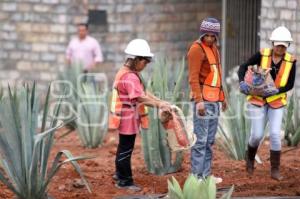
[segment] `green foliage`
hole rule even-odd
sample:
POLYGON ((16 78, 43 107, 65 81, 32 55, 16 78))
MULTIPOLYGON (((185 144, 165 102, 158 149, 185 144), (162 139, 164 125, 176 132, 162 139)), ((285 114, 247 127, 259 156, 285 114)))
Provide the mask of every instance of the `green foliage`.
POLYGON ((248 141, 250 134, 250 121, 245 116, 245 107, 246 99, 245 95, 241 94, 238 90, 232 89, 229 94, 228 101, 228 110, 224 112, 221 116, 219 123, 218 130, 218 135, 221 139, 217 139, 217 142, 231 158, 235 160, 244 160, 245 152, 247 148, 248 141))
POLYGON ((98 147, 102 142, 105 135, 107 131, 108 115, 107 104, 107 96, 105 95, 101 97, 100 96, 99 88, 92 83, 82 83, 80 89, 80 93, 77 104, 80 104, 80 108, 78 110, 78 115, 79 117, 76 121, 76 125, 78 129, 77 132, 79 136, 82 143, 85 147, 92 148, 98 147))
POLYGON ((290 98, 287 109, 287 112, 284 118, 285 118, 285 128, 284 126, 285 134, 285 140, 287 141, 287 145, 290 146, 297 146, 300 140, 300 125, 299 106, 299 100, 297 96, 296 91, 293 91, 293 93, 291 97, 290 98))
MULTIPOLYGON (((178 171, 180 169, 183 157, 182 152, 177 152, 172 158, 171 149, 167 146, 166 137, 166 132, 160 122, 158 115, 158 111, 155 109, 150 109, 149 112, 150 126, 148 130, 142 130, 143 144, 143 148, 144 158, 149 172, 161 175, 178 171)), ((180 65, 176 64, 175 67, 172 67, 172 63, 166 60, 160 59, 154 65, 153 71, 152 75, 147 84, 148 84, 147 89, 158 97, 162 99, 178 105, 180 107, 180 102, 187 97, 187 89, 183 89, 183 79, 185 72, 184 70, 185 66, 184 59, 180 65), (175 71, 173 73, 170 71, 175 71)))
MULTIPOLYGON (((78 100, 79 97, 77 93, 79 85, 78 82, 81 81, 77 78, 82 74, 82 65, 76 64, 65 68, 63 72, 59 73, 58 78, 59 81, 62 81, 59 86, 60 86, 60 93, 63 94, 64 92, 68 93, 67 97, 63 99, 64 103, 67 103, 71 105, 72 110, 66 109, 68 110, 64 110, 65 107, 62 107, 62 111, 67 113, 70 114, 70 117, 65 119, 68 120, 71 118, 75 118, 76 116, 77 109, 78 105, 77 103, 79 99, 78 100)), ((73 130, 77 128, 75 120, 67 124, 67 128, 68 127, 73 130)))
POLYGON ((50 154, 54 139, 54 135, 57 129, 64 125, 58 123, 58 118, 60 110, 60 100, 51 113, 49 112, 50 96, 50 86, 48 90, 45 103, 43 110, 42 124, 38 127, 38 122, 39 102, 34 83, 31 89, 27 86, 12 91, 8 87, 8 95, 1 98, 0 103, 0 121, 1 125, 0 142, 0 146, 2 165, 3 170, 0 170, 0 179, 8 188, 14 192, 19 199, 42 199, 47 198, 47 187, 53 177, 63 164, 70 162, 80 175, 88 189, 90 191, 88 184, 84 177, 76 160, 87 159, 84 157, 73 157, 71 153, 65 150, 57 153, 51 167, 48 167, 50 154), (64 154, 67 159, 61 159, 64 154))
MULTIPOLYGON (((168 180, 168 194, 167 198, 172 199, 216 199, 217 196, 216 191, 216 184, 214 178, 210 176, 207 178, 203 180, 198 180, 194 175, 190 175, 186 180, 183 189, 182 189, 177 181, 173 176, 171 180, 168 180)), ((230 199, 234 188, 233 185, 230 190, 225 194, 220 198, 222 199, 230 199)))
MULTIPOLYGON (((64 102, 67 103, 72 110, 68 110, 69 117, 77 117, 78 119, 74 121, 71 125, 74 129, 77 128, 77 133, 80 139, 82 144, 86 147, 91 148, 95 148, 99 146, 102 142, 107 130, 108 113, 107 106, 107 91, 100 92, 99 86, 96 84, 96 80, 90 76, 84 76, 82 72, 83 70, 82 65, 74 65, 66 69, 60 75, 59 79, 66 82, 66 84, 61 84, 61 91, 67 90, 69 94, 67 98, 64 99, 64 102)), ((70 118, 64 118, 68 120, 70 118)))

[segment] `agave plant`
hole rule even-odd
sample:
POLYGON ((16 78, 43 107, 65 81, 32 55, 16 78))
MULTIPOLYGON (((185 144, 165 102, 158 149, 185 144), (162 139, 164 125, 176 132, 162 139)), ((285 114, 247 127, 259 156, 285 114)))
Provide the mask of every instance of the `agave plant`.
MULTIPOLYGON (((142 130, 143 149, 144 157, 147 167, 148 171, 155 174, 162 175, 178 171, 180 169, 183 157, 182 152, 176 152, 173 157, 170 149, 167 145, 166 139, 166 132, 163 127, 158 117, 158 111, 155 109, 150 109, 149 111, 150 125, 149 130, 142 130)), ((185 65, 183 60, 179 67, 175 68, 171 67, 171 63, 166 60, 160 59, 154 66, 152 76, 148 82, 147 89, 153 93, 160 98, 171 102, 175 104, 181 102, 179 101, 188 95, 182 95, 182 82, 184 75, 184 69, 185 65), (168 73, 171 71, 176 71, 172 74, 168 73), (169 80, 168 77, 173 77, 169 80)))
MULTIPOLYGON (((198 180, 194 175, 190 175, 185 182, 182 190, 178 182, 173 176, 171 180, 168 180, 168 192, 167 199, 216 199, 217 195, 216 187, 216 183, 213 177, 210 176, 203 180, 198 180)), ((234 188, 234 186, 232 186, 229 191, 222 196, 221 199, 230 199, 234 188)))
MULTIPOLYGON (((77 107, 78 96, 76 92, 78 87, 78 77, 81 75, 83 66, 79 64, 75 64, 71 66, 66 68, 65 68, 63 72, 59 73, 58 78, 60 82, 59 87, 60 85, 60 94, 63 94, 66 90, 68 94, 67 97, 63 99, 65 103, 67 103, 72 106, 71 107, 72 110, 63 110, 64 112, 68 112, 69 118, 66 118, 66 120, 76 117, 77 107)), ((76 129, 77 128, 75 120, 71 122, 69 122, 66 126, 72 130, 76 129)), ((63 109, 66 107, 62 107, 63 109)))
POLYGON ((221 116, 220 121, 218 127, 218 133, 219 139, 217 139, 217 142, 231 158, 237 160, 243 160, 245 156, 245 152, 247 148, 249 136, 250 136, 250 121, 245 116, 245 102, 246 104, 245 96, 235 89, 232 89, 230 92, 229 97, 227 97, 229 105, 228 110, 224 112, 221 116))
POLYGON ((39 109, 38 96, 35 87, 35 83, 31 89, 27 86, 12 91, 9 86, 8 95, 0 98, 0 121, 1 125, 0 142, 0 153, 2 161, 2 166, 3 170, 0 170, 0 180, 20 199, 43 199, 47 198, 47 188, 53 177, 63 164, 70 162, 81 177, 88 190, 91 191, 76 160, 87 159, 84 157, 73 157, 69 151, 65 150, 57 153, 50 167, 49 163, 50 153, 53 144, 55 131, 64 124, 58 124, 58 118, 60 110, 60 103, 54 108, 50 118, 49 106, 50 86, 48 89, 43 110, 43 114, 41 126, 38 126, 38 115, 39 109), (62 160, 63 154, 68 158, 62 160))
POLYGON ((93 148, 100 146, 107 131, 108 110, 107 109, 107 91, 103 91, 103 93, 100 93, 100 89, 96 82, 94 78, 88 75, 84 77, 83 72, 82 74, 83 69, 82 65, 76 64, 66 69, 62 74, 61 72, 59 79, 65 81, 61 85, 61 91, 68 90, 69 96, 63 100, 66 104, 67 102, 72 109, 71 114, 68 114, 69 118, 66 118, 67 120, 71 117, 76 117, 79 118, 70 124, 73 129, 77 128, 77 133, 84 147, 93 148))
POLYGON ((285 140, 287 141, 287 145, 290 146, 297 146, 300 140, 300 123, 299 108, 299 104, 297 95, 295 91, 293 91, 293 93, 291 97, 290 98, 289 103, 287 109, 286 117, 284 117, 285 119, 285 129, 284 127, 285 133, 285 140))
POLYGON ((101 144, 106 133, 108 128, 107 125, 108 121, 107 98, 106 94, 101 97, 100 92, 98 87, 92 83, 82 83, 80 89, 81 89, 77 104, 79 105, 78 110, 77 108, 78 114, 78 119, 76 120, 77 132, 83 145, 89 148, 93 148, 97 147, 101 144))

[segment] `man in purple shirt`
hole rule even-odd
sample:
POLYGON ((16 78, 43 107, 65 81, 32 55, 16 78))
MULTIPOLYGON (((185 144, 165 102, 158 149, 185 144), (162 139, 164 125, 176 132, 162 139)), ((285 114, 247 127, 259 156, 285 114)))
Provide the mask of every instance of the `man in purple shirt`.
POLYGON ((101 62, 103 61, 103 57, 100 45, 96 39, 88 35, 88 26, 89 25, 81 23, 83 24, 78 24, 78 35, 77 37, 72 39, 69 44, 66 51, 66 56, 67 64, 82 64, 84 72, 89 72, 95 68, 96 64, 101 62))

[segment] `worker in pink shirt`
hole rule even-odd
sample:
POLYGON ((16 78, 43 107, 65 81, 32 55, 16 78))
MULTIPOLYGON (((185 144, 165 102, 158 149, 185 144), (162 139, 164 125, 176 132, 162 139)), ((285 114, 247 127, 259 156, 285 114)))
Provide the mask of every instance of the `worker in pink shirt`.
POLYGON ((133 180, 131 166, 131 157, 134 147, 136 135, 140 132, 140 128, 147 129, 149 126, 149 122, 147 106, 159 108, 159 110, 170 114, 171 110, 171 105, 167 102, 159 99, 145 89, 140 72, 145 69, 146 65, 151 62, 153 55, 150 50, 148 42, 142 39, 133 39, 127 46, 125 50, 127 57, 123 67, 121 67, 116 75, 113 86, 111 106, 111 111, 109 121, 109 128, 119 131, 119 142, 115 159, 116 173, 113 177, 117 182, 116 187, 135 191, 139 191, 142 189, 136 185, 133 180))
POLYGON ((69 44, 66 51, 66 56, 67 64, 82 64, 83 66, 83 72, 90 72, 95 68, 98 63, 103 62, 103 57, 100 45, 96 39, 88 35, 88 25, 83 23, 77 25, 78 31, 78 36, 72 39, 69 44))

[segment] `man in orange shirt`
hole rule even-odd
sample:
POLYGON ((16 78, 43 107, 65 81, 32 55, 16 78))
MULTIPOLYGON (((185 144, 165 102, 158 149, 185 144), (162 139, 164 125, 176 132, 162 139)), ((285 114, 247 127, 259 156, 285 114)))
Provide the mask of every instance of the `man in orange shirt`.
POLYGON ((200 28, 200 38, 194 42, 190 48, 187 57, 188 57, 189 77, 189 82, 191 90, 191 97, 194 103, 194 116, 193 114, 194 132, 197 137, 196 144, 192 147, 191 154, 191 173, 200 179, 211 175, 212 151, 212 146, 214 142, 218 124, 219 108, 219 102, 222 102, 222 111, 226 110, 227 105, 222 87, 222 78, 219 52, 216 45, 220 31, 220 24, 218 20, 214 18, 207 18, 202 21, 200 28))

